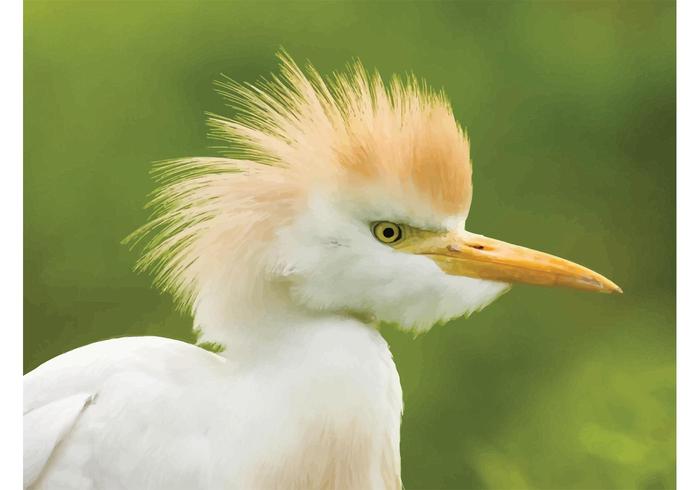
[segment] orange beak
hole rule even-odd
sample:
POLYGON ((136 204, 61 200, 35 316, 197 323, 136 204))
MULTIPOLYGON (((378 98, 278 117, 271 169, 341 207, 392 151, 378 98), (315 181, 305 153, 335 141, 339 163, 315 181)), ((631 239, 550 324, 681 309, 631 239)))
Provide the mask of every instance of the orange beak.
POLYGON ((552 255, 468 232, 454 232, 440 233, 421 231, 409 236, 395 247, 399 251, 428 256, 447 274, 465 276, 509 283, 525 283, 546 286, 561 286, 590 291, 610 293, 622 293, 622 289, 604 276, 580 265, 552 255))

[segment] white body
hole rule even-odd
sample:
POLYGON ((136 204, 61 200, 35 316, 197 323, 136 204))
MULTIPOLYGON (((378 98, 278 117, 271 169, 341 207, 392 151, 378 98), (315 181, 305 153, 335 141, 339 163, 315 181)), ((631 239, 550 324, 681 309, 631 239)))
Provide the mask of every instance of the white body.
POLYGON ((49 361, 25 376, 25 487, 36 489, 269 489, 343 488, 382 489, 399 487, 399 432, 402 403, 398 375, 385 341, 375 330, 356 321, 333 317, 275 331, 274 338, 250 352, 243 364, 183 342, 155 337, 132 337, 99 342, 74 350, 49 361))

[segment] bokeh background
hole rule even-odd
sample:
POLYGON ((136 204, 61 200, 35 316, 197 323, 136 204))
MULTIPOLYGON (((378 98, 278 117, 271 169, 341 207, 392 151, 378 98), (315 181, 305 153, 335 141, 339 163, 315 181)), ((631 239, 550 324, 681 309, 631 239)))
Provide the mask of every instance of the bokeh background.
POLYGON ((228 113, 211 84, 223 74, 249 82, 276 70, 275 53, 281 45, 298 60, 310 59, 324 74, 340 68, 355 56, 384 75, 412 71, 448 93, 458 119, 469 129, 474 163, 475 197, 468 225, 471 230, 568 257, 609 276, 626 290, 622 297, 519 286, 480 314, 442 326, 417 339, 385 327, 401 375, 406 405, 402 436, 403 472, 406 489, 667 489, 675 486, 675 3, 662 1, 296 3, 175 1, 149 2, 25 1, 24 360, 25 371, 73 347, 114 336, 152 334, 194 341, 189 318, 176 314, 169 299, 151 288, 149 278, 131 272, 135 256, 119 241, 148 218, 143 206, 153 186, 148 174, 150 162, 173 157, 215 154, 205 134, 204 111, 228 113))

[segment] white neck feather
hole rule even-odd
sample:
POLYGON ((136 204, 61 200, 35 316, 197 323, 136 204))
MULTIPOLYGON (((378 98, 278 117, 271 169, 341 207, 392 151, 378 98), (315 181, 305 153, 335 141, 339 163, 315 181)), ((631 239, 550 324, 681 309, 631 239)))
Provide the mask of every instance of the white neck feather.
POLYGON ((201 331, 201 341, 221 344, 225 348, 222 355, 239 363, 252 356, 260 356, 275 345, 280 338, 294 335, 295 330, 302 329, 306 326, 327 318, 343 318, 336 314, 310 310, 295 304, 290 300, 287 288, 283 285, 253 283, 259 285, 259 291, 228 281, 226 287, 218 287, 203 291, 194 307, 194 327, 201 331))

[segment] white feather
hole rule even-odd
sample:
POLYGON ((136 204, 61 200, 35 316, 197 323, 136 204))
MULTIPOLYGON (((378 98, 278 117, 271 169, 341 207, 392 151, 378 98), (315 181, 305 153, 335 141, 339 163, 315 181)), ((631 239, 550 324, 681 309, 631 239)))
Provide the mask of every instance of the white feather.
POLYGON ((33 409, 24 414, 24 453, 23 470, 24 488, 28 487, 34 483, 45 467, 52 453, 68 434, 84 409, 94 397, 89 393, 77 393, 77 394, 58 399, 47 404, 33 409))
MULTIPOLYGON (((329 317, 297 326, 270 325, 263 342, 252 348, 238 363, 186 343, 155 337, 125 338, 96 343, 59 356, 28 374, 25 379, 25 442, 25 457, 54 450, 57 428, 31 416, 77 393, 95 393, 95 401, 89 405, 40 471, 30 469, 39 476, 32 489, 143 489, 368 488, 398 488, 398 441, 401 406, 400 382, 386 344, 377 332, 355 321, 329 317)), ((66 416, 75 418, 82 405, 76 403, 66 416)))

